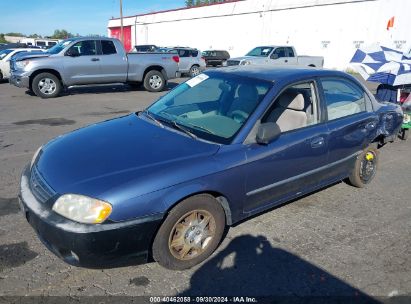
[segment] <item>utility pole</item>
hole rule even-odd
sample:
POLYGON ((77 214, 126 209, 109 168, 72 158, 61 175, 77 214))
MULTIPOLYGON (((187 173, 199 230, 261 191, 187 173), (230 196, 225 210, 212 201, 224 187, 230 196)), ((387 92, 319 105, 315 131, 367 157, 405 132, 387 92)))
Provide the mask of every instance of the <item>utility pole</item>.
POLYGON ((124 39, 123 24, 123 17, 122 4, 122 0, 120 0, 120 19, 121 23, 120 36, 121 41, 124 46, 124 39))

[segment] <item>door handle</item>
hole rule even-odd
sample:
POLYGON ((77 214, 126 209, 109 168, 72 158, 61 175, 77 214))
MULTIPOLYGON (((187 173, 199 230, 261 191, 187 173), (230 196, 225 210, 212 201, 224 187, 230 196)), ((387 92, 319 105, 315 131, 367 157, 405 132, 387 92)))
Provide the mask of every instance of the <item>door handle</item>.
POLYGON ((285 63, 289 62, 287 61, 289 60, 285 60, 285 63))
POLYGON ((98 58, 92 58, 91 61, 100 61, 100 59, 98 58))
POLYGON ((324 146, 325 142, 324 138, 322 137, 318 137, 311 140, 311 147, 314 148, 318 148, 324 146))

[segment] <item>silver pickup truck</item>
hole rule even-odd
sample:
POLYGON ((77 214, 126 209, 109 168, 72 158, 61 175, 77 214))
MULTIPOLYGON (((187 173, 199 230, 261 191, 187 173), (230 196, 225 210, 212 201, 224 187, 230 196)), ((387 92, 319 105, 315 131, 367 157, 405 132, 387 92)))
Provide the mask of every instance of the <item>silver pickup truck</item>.
POLYGON ((51 48, 46 53, 33 55, 27 54, 16 57, 10 64, 11 70, 10 83, 20 87, 28 88, 41 98, 50 98, 58 96, 63 87, 78 85, 113 83, 127 83, 131 85, 138 85, 143 84, 146 90, 153 92, 158 92, 163 90, 168 80, 179 76, 178 69, 179 58, 176 54, 158 53, 143 53, 127 54, 119 40, 112 38, 94 38, 86 37, 68 39, 63 41, 51 48))
POLYGON ((290 46, 258 46, 250 51, 243 57, 232 58, 226 61, 228 66, 237 65, 247 65, 251 64, 256 65, 287 65, 309 67, 323 67, 324 58, 319 56, 297 56, 297 54, 294 47, 290 46))

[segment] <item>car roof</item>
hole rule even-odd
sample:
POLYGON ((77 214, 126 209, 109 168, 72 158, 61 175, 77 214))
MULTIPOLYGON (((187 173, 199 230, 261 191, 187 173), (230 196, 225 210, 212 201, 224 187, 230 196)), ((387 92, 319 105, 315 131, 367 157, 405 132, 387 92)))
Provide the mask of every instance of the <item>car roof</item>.
POLYGON ((244 77, 259 79, 267 81, 274 82, 280 79, 289 78, 306 78, 324 76, 342 76, 346 77, 348 75, 345 73, 340 71, 323 69, 319 68, 308 68, 294 66, 282 67, 251 66, 238 66, 226 67, 218 69, 209 70, 205 73, 225 73, 232 74, 244 77))

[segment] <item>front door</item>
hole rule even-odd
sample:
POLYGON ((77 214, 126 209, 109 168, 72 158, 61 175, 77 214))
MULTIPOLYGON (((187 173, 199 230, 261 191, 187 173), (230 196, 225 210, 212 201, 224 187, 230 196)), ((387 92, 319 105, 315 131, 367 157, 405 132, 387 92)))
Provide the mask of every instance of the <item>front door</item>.
POLYGON ((243 212, 252 213, 277 204, 306 192, 317 186, 321 179, 321 175, 327 164, 328 144, 328 131, 326 123, 319 119, 316 89, 314 80, 290 86, 280 94, 269 111, 263 117, 261 122, 276 122, 283 132, 278 139, 267 145, 261 145, 256 143, 250 144, 246 152, 248 162, 246 170, 247 174, 246 191, 247 196, 243 212))
POLYGON ((98 53, 97 40, 84 40, 76 43, 66 52, 66 56, 64 56, 64 75, 63 77, 67 85, 88 84, 99 83, 102 76, 101 74, 100 61, 102 56, 98 53), (70 56, 67 55, 69 52, 70 56))

